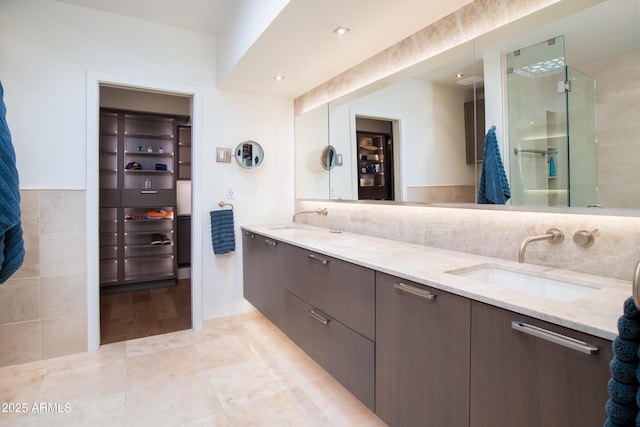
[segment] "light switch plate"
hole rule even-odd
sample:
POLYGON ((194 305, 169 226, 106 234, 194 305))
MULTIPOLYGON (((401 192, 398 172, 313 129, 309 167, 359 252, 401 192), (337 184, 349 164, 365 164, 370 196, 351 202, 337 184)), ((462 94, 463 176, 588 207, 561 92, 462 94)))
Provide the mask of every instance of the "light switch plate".
POLYGON ((219 162, 227 163, 231 162, 231 148, 220 147, 216 147, 216 161, 219 162))

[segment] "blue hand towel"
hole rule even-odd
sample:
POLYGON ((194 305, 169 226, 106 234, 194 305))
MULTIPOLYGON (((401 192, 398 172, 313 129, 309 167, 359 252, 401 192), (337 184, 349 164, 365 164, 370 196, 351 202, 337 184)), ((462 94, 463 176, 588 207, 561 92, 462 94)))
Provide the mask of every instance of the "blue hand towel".
POLYGON ((613 378, 621 383, 628 384, 633 384, 637 382, 636 377, 637 362, 624 362, 620 360, 614 355, 614 356, 610 363, 610 370, 613 378))
POLYGON ((617 358, 622 361, 627 362, 633 362, 637 363, 638 359, 639 342, 636 340, 630 340, 624 339, 619 336, 614 339, 612 345, 613 351, 617 358))
POLYGON ((638 394, 638 384, 624 384, 617 381, 612 377, 607 384, 609 393, 611 399, 620 404, 625 405, 635 405, 638 394))
POLYGON ((630 319, 625 316, 621 316, 618 320, 618 325, 619 336, 624 339, 631 340, 638 340, 640 337, 640 322, 636 319, 630 319))
POLYGON ((505 204, 510 197, 510 189, 503 164, 496 135, 495 129, 491 128, 487 133, 484 140, 483 161, 477 200, 478 204, 505 204))
POLYGON ((639 363, 640 351, 640 318, 632 298, 630 296, 625 302, 623 308, 623 314, 618 320, 618 329, 619 333, 612 344, 614 356, 609 364, 612 377, 608 383, 609 398, 605 406, 608 417, 604 425, 606 427, 640 426, 640 395, 639 391, 640 369, 639 363), (635 376, 630 375, 632 371, 636 372, 635 376))
POLYGON ((623 312, 625 317, 629 319, 632 319, 639 316, 640 312, 637 307, 636 307, 632 297, 630 297, 625 301, 624 306, 624 310, 623 312))
POLYGON ((0 81, 0 199, 2 203, 0 207, 0 285, 9 279, 22 265, 24 258, 24 244, 21 224, 19 182, 15 153, 12 143, 11 136, 6 119, 6 108, 3 98, 4 91, 0 81))
POLYGON ((234 225, 233 210, 226 209, 226 210, 210 211, 211 223, 211 235, 213 248, 215 255, 223 254, 235 251, 235 232, 234 225))
POLYGON ((609 399, 606 404, 605 408, 608 414, 610 420, 616 424, 625 425, 632 425, 636 418, 638 409, 635 405, 622 405, 610 399, 609 399))

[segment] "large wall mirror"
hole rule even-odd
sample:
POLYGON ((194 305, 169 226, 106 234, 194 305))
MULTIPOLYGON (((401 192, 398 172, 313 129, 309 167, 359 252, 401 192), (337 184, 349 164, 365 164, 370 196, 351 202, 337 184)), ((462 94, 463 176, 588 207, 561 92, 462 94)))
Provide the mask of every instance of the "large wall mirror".
POLYGON ((427 203, 475 203, 480 172, 484 134, 490 126, 496 126, 503 161, 511 188, 510 204, 521 206, 640 208, 640 92, 640 2, 633 0, 586 1, 590 7, 564 14, 546 9, 441 54, 296 118, 296 197, 303 198, 355 200, 369 199, 427 203), (327 172, 318 160, 322 149, 330 143, 342 157, 343 163, 327 172))

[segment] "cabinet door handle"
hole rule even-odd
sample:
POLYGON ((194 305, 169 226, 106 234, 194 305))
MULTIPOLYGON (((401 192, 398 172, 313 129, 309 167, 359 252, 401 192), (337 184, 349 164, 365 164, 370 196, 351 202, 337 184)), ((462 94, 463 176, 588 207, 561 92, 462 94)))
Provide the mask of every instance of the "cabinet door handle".
POLYGON ((308 314, 315 319, 322 323, 326 325, 329 323, 330 319, 327 318, 323 316, 317 312, 313 309, 309 309, 311 310, 308 310, 308 314))
POLYGON ((311 254, 307 257, 315 261, 325 265, 328 264, 329 261, 318 256, 314 254, 311 254))
POLYGON ((272 246, 277 246, 277 242, 273 240, 266 238, 265 239, 265 243, 272 246))
POLYGON ((159 192, 156 190, 141 190, 140 193, 143 194, 156 194, 159 192))
POLYGON ((247 231, 244 231, 244 235, 251 238, 255 238, 255 234, 247 231))
POLYGON ((516 321, 512 321, 511 324, 513 329, 554 343, 586 354, 593 355, 598 354, 599 348, 594 345, 560 334, 522 322, 516 321))
POLYGON ((395 289, 405 292, 427 299, 431 300, 435 299, 436 295, 431 292, 408 285, 401 282, 398 282, 393 285, 395 289))

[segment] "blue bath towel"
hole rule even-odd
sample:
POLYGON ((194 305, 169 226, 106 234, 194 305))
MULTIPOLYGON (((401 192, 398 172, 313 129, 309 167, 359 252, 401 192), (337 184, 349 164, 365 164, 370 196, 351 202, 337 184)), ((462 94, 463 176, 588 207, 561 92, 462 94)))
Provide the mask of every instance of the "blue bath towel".
POLYGON ((608 383, 609 398, 605 406, 608 417, 605 423, 605 427, 636 426, 636 420, 640 420, 639 406, 640 402, 639 386, 640 374, 639 355, 640 341, 640 317, 631 297, 625 301, 623 308, 623 314, 618 320, 618 327, 619 335, 613 340, 612 347, 614 356, 610 363, 611 378, 608 383))
POLYGON ((640 339, 640 321, 636 318, 629 318, 625 316, 621 316, 618 320, 618 325, 619 336, 624 339, 631 340, 636 340, 640 339))
POLYGON ((233 210, 229 209, 225 210, 210 211, 211 223, 211 234, 213 249, 216 255, 228 253, 235 251, 235 232, 234 225, 233 210))
POLYGON ((15 153, 12 143, 11 136, 6 119, 6 107, 3 99, 4 91, 0 81, 0 198, 1 202, 0 207, 0 285, 9 279, 22 265, 24 258, 24 244, 21 224, 19 182, 15 153))
POLYGON ((483 160, 482 168, 477 200, 478 204, 505 204, 510 197, 510 189, 503 164, 497 139, 495 129, 490 128, 485 137, 484 143, 483 160))
POLYGON ((638 359, 638 351, 640 346, 638 340, 632 340, 624 339, 619 336, 613 340, 612 346, 614 353, 619 360, 626 362, 632 362, 637 363, 638 359))

